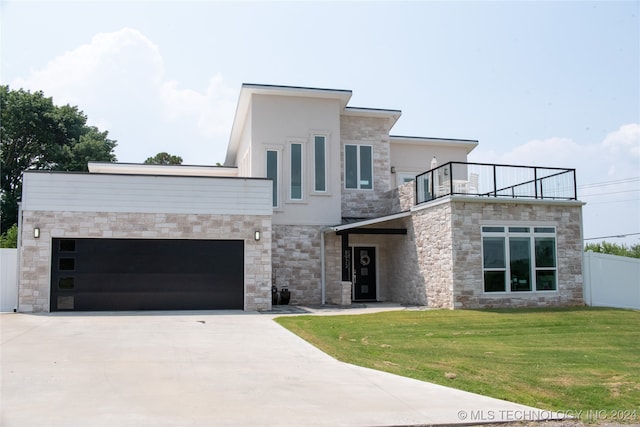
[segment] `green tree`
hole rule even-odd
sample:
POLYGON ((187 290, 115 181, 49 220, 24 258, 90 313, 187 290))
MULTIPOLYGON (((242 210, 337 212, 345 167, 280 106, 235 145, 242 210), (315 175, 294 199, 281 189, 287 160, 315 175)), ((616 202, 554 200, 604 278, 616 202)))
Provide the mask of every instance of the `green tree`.
POLYGON ((4 232, 17 222, 17 205, 21 198, 22 184, 22 175, 25 170, 87 171, 87 161, 115 161, 114 149, 117 142, 107 138, 107 132, 100 132, 97 128, 87 125, 87 116, 75 106, 57 106, 40 91, 30 92, 22 89, 12 90, 7 85, 0 85, 0 204, 1 216, 0 231, 4 232))
POLYGON ((18 229, 17 224, 12 225, 6 232, 0 235, 0 248, 17 248, 18 229))
POLYGON ((155 156, 147 158, 144 162, 144 164, 168 165, 178 165, 182 164, 183 159, 179 156, 171 155, 166 152, 158 152, 155 156))
POLYGON ((624 244, 609 243, 605 241, 598 243, 590 243, 585 246, 585 251, 592 251, 598 253, 608 254, 629 257, 636 258, 640 258, 640 244, 628 246, 624 244))
POLYGON ((63 146, 61 155, 54 170, 75 171, 88 171, 88 162, 93 161, 115 162, 116 158, 113 152, 116 142, 107 138, 108 131, 100 132, 98 128, 91 126, 86 126, 84 132, 79 138, 77 143, 63 146))

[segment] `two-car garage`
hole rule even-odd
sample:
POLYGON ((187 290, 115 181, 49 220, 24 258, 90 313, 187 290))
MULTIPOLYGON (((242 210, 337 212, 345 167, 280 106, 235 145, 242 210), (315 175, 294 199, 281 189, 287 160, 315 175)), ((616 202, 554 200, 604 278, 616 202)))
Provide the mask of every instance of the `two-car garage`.
POLYGON ((244 309, 244 242, 240 240, 186 240, 126 239, 52 238, 51 290, 50 310, 194 310, 217 309, 244 309))
POLYGON ((272 251, 271 247, 272 209, 271 180, 207 175, 217 173, 217 169, 210 167, 169 167, 160 170, 166 175, 150 175, 148 165, 115 165, 110 173, 75 173, 28 171, 24 173, 21 218, 18 312, 55 311, 184 310, 234 309, 263 311, 271 308, 272 251), (178 175, 185 172, 202 174, 207 176, 178 175))

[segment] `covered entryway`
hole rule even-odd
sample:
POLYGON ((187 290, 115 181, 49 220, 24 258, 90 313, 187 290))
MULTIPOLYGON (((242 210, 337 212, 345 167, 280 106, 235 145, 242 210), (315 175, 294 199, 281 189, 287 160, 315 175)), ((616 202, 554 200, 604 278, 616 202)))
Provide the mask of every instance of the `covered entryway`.
POLYGON ((377 301, 377 274, 376 251, 376 247, 353 247, 353 301, 377 301))
POLYGON ((71 310, 191 310, 214 309, 244 309, 244 240, 182 240, 136 239, 88 239, 52 238, 51 291, 50 311, 71 310))
MULTIPOLYGON (((381 217, 350 222, 329 228, 341 239, 340 261, 341 281, 338 298, 330 294, 331 301, 343 305, 353 302, 381 301, 392 301, 394 297, 392 289, 396 282, 391 272, 393 261, 397 255, 391 248, 407 235, 407 224, 405 219, 412 213, 408 211, 381 217), (350 287, 350 291, 347 295, 346 285, 350 287)), ((334 293, 333 288, 329 293, 334 293)))

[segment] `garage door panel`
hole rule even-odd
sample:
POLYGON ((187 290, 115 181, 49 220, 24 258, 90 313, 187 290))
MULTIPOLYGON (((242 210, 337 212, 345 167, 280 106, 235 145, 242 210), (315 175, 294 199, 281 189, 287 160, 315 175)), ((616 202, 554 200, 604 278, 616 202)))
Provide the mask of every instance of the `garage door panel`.
MULTIPOLYGON (((243 270, 243 265, 237 263, 238 249, 243 249, 243 241, 180 240, 170 240, 104 239, 78 239, 76 254, 82 256, 83 262, 76 266, 76 272, 111 273, 181 273, 185 271, 209 273, 220 273, 231 271, 237 273, 243 270)), ((72 257, 75 254, 60 252, 61 258, 72 257)))
POLYGON ((230 298, 221 298, 220 294, 205 294, 198 292, 158 292, 150 294, 146 292, 103 292, 99 293, 84 293, 74 296, 74 310, 89 311, 111 311, 134 310, 206 310, 229 309, 238 309, 238 304, 244 303, 230 298))
MULTIPOLYGON (((210 274, 143 274, 129 273, 119 274, 115 273, 103 274, 87 274, 74 274, 75 279, 73 285, 76 291, 113 292, 147 292, 167 290, 192 291, 207 291, 218 288, 236 288, 243 285, 241 278, 231 275, 216 275, 214 282, 210 274)), ((62 286, 58 286, 60 290, 65 290, 65 278, 71 275, 60 275, 63 280, 62 286)))
POLYGON ((240 240, 162 240, 140 239, 53 239, 52 263, 51 310, 125 310, 242 309, 244 304, 244 242, 240 240))

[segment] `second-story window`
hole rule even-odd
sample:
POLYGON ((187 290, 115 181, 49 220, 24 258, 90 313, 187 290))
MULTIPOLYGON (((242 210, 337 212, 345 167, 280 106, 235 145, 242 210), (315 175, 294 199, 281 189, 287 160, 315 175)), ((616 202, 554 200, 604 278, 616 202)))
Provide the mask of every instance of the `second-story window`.
POLYGON ((272 202, 273 207, 279 207, 278 188, 278 151, 274 150, 266 150, 266 177, 272 180, 273 197, 272 202))
POLYGON ((290 186, 290 200, 302 200, 303 188, 303 163, 302 144, 298 143, 293 143, 290 145, 291 153, 290 186))
POLYGON ((326 136, 314 136, 314 192, 327 192, 326 183, 326 136))
POLYGON ((373 165, 372 146, 368 145, 345 145, 345 188, 350 189, 373 189, 373 165))

